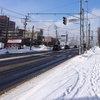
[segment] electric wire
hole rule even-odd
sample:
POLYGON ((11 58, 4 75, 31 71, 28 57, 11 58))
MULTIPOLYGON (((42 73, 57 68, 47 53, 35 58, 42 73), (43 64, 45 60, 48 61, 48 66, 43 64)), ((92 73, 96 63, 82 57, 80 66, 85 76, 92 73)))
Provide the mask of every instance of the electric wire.
MULTIPOLYGON (((66 4, 62 5, 61 5, 47 10, 43 11, 40 11, 43 13, 44 12, 53 10, 64 7, 66 6, 66 4)), ((76 1, 71 4, 67 4, 67 5, 67 7, 72 5, 76 3, 79 3, 79 1, 80 0, 76 1)))
POLYGON ((16 12, 12 10, 5 8, 1 6, 0 7, 0 8, 4 9, 8 11, 19 15, 25 16, 27 16, 18 12, 16 12))

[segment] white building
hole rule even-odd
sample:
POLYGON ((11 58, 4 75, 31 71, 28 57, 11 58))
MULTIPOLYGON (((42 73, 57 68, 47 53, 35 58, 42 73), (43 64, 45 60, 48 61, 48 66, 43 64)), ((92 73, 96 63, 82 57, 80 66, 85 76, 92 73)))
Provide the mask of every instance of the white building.
POLYGON ((65 46, 63 45, 68 45, 69 44, 68 41, 68 34, 62 34, 64 35, 60 35, 59 38, 60 45, 65 46))

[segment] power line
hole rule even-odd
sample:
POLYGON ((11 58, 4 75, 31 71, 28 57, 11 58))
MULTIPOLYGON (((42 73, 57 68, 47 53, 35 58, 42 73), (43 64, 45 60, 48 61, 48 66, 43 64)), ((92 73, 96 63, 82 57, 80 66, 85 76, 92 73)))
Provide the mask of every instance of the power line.
POLYGON ((14 18, 21 19, 21 17, 17 17, 12 15, 10 15, 6 13, 5 12, 6 15, 14 18))
POLYGON ((28 13, 28 15, 69 15, 74 16, 71 14, 80 14, 78 13, 28 13))
POLYGON ((0 7, 0 8, 4 9, 8 11, 19 15, 26 16, 26 15, 13 11, 8 9, 1 6, 0 7))
MULTIPOLYGON (((49 9, 44 11, 41 12, 44 12, 54 10, 58 8, 60 8, 66 6, 66 4, 60 6, 58 6, 54 8, 49 9)), ((79 0, 74 2, 72 4, 68 4, 67 3, 67 7, 72 5, 73 4, 78 3, 79 3, 79 0)))
POLYGON ((81 13, 28 13, 28 15, 68 15, 76 18, 80 18, 74 15, 79 15, 81 13))
POLYGON ((97 15, 89 12, 85 10, 85 12, 86 12, 94 16, 99 17, 100 17, 100 16, 97 15))

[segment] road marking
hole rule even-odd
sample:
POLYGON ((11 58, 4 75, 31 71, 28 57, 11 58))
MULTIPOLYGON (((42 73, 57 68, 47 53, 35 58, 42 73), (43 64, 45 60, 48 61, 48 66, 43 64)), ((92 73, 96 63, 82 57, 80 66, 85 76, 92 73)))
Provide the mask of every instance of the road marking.
MULTIPOLYGON (((48 54, 47 56, 44 56, 47 58, 42 58, 30 61, 17 64, 13 64, 6 66, 1 66, 0 68, 0 72, 4 71, 15 68, 26 65, 27 64, 28 64, 41 60, 43 60, 51 57, 49 56, 48 58, 48 54)), ((34 54, 33 55, 23 56, 22 55, 21 58, 26 57, 33 56, 34 54)), ((55 56, 58 57, 62 55, 59 54, 57 55, 53 55, 51 56, 55 56)), ((15 57, 14 57, 15 59, 17 58, 15 57)), ((20 57, 16 57, 19 58, 20 58, 20 57)), ((43 52, 42 54, 44 54, 43 52)), ((11 59, 13 59, 12 57, 11 59)), ((37 55, 37 54, 36 53, 36 55, 37 55)), ((64 55, 64 54, 63 53, 63 55, 64 55)), ((10 59, 9 58, 9 60, 10 60, 10 59)))
POLYGON ((18 64, 13 64, 8 66, 4 66, 0 67, 0 72, 3 71, 4 71, 15 68, 26 65, 27 64, 28 64, 39 61, 39 60, 43 60, 48 58, 50 57, 45 57, 47 58, 42 58, 30 61, 18 64))
POLYGON ((51 53, 49 52, 47 53, 34 54, 22 56, 14 57, 6 58, 0 59, 0 61, 10 60, 20 58, 28 57, 40 55, 51 53))

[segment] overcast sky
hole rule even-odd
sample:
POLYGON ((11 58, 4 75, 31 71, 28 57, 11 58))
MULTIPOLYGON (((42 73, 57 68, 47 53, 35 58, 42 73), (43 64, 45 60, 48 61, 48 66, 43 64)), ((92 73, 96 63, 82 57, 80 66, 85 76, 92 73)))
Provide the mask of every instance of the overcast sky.
MULTIPOLYGON (((27 30, 28 29, 32 30, 31 29, 34 24, 36 30, 38 28, 43 28, 44 30, 44 34, 47 35, 48 35, 48 29, 49 31, 49 35, 54 36, 55 36, 55 29, 54 25, 56 25, 58 28, 58 33, 60 34, 64 34, 68 33, 69 35, 69 37, 74 35, 79 37, 79 22, 72 24, 74 23, 67 23, 67 25, 63 25, 63 16, 67 18, 68 19, 69 19, 73 16, 61 14, 58 15, 58 14, 55 15, 55 13, 66 13, 76 16, 79 12, 80 4, 80 0, 15 0, 0 0, 1 15, 2 14, 7 15, 9 16, 11 20, 15 21, 17 26, 20 26, 18 27, 23 28, 22 18, 26 18, 24 17, 28 15, 29 12, 30 13, 54 13, 51 15, 40 15, 42 14, 34 15, 29 15, 30 16, 29 18, 31 22, 28 22, 27 26, 27 30)), ((91 32, 92 30, 95 36, 96 36, 97 32, 97 28, 99 27, 100 23, 100 8, 99 3, 100 5, 100 0, 88 0, 88 12, 89 12, 88 16, 90 20, 91 26, 91 32), (94 16, 95 15, 97 16, 94 16)), ((86 4, 85 0, 82 0, 82 5, 85 11, 85 16, 86 18, 87 2, 86 4)))

